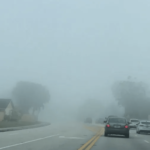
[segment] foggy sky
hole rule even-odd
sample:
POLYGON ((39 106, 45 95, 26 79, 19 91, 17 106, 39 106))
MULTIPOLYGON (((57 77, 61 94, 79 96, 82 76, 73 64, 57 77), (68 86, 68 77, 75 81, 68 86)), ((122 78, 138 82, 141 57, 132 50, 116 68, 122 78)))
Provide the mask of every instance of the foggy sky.
POLYGON ((84 102, 84 100, 89 98, 98 99, 106 102, 111 102, 113 99, 111 91, 111 85, 117 80, 125 80, 129 75, 139 80, 149 82, 150 78, 150 71, 149 67, 150 61, 150 46, 149 42, 150 28, 150 20, 149 16, 150 12, 150 2, 147 0, 93 0, 35 0, 8 0, 0 2, 0 63, 0 94, 6 93, 12 89, 19 80, 41 83, 49 88, 51 95, 51 103, 56 105, 61 102, 67 102, 68 106, 74 106, 75 107, 84 102))

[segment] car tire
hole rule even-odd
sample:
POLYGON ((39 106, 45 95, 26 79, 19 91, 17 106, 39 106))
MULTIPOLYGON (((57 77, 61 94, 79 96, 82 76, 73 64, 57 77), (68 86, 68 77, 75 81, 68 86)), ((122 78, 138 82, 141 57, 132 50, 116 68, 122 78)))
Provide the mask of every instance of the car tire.
POLYGON ((128 133, 124 136, 127 138, 129 138, 129 133, 128 133))
POLYGON ((105 131, 104 136, 108 136, 108 132, 107 134, 105 131))

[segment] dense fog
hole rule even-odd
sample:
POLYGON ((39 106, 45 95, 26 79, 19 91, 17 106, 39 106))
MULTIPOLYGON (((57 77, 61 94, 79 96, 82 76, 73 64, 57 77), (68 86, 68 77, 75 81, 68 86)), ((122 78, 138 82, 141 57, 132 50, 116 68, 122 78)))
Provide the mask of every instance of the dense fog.
MULTIPOLYGON (((124 81, 138 83, 143 82, 146 86, 147 95, 143 97, 149 102, 149 94, 150 74, 149 65, 150 61, 149 56, 150 52, 149 39, 150 32, 149 28, 150 24, 149 15, 150 11, 149 9, 150 1, 145 1, 142 3, 136 0, 128 0, 124 1, 116 0, 95 0, 94 2, 90 0, 43 0, 18 0, 14 1, 10 0, 0 2, 0 52, 0 98, 12 98, 15 104, 16 102, 12 92, 19 82, 25 82, 34 83, 40 85, 49 91, 50 99, 44 102, 43 107, 39 106, 38 118, 42 121, 54 122, 63 121, 84 121, 88 116, 95 120, 99 118, 104 118, 110 115, 124 116, 127 109, 124 103, 118 104, 118 99, 113 90, 114 84, 124 81)), ((145 115, 150 114, 147 109, 145 115)), ((142 96, 138 101, 144 100, 142 96)), ((132 117, 138 117, 133 114, 132 117)), ((144 109, 146 104, 141 108, 144 109)), ((134 99, 130 98, 131 102, 134 99)))

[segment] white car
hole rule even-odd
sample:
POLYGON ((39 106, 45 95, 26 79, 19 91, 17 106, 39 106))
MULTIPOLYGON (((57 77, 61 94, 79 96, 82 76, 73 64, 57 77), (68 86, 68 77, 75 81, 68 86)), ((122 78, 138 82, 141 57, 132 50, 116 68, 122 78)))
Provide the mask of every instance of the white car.
POLYGON ((139 120, 137 119, 130 119, 129 123, 129 127, 132 128, 136 128, 138 123, 139 123, 139 120))
POLYGON ((150 133, 150 121, 146 120, 141 120, 138 124, 136 129, 136 133, 140 134, 141 132, 150 133))

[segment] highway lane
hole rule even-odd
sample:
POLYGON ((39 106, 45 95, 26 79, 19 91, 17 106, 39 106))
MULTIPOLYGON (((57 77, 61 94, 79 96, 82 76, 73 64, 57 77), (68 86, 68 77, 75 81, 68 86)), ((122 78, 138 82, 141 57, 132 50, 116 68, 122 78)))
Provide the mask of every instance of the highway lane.
POLYGON ((61 124, 63 123, 59 124, 53 124, 49 126, 31 129, 22 130, 7 132, 1 132, 0 135, 0 150, 8 149, 9 150, 57 150, 62 149, 68 150, 73 149, 77 149, 94 135, 96 131, 94 132, 91 131, 85 128, 83 124, 77 123, 67 123, 61 124))
MULTIPOLYGON (((134 130, 130 130, 130 138, 126 138, 123 136, 109 135, 111 136, 106 137, 103 135, 99 136, 98 140, 96 142, 95 140, 94 146, 90 149, 95 150, 121 150, 119 149, 124 150, 149 150, 150 148, 150 135, 146 134, 136 134, 136 131, 134 130)), ((85 150, 89 150, 88 148, 85 150)))
POLYGON ((130 138, 125 138, 122 136, 111 136, 107 137, 101 136, 94 147, 93 146, 92 150, 121 150, 119 149, 124 150, 149 150, 150 148, 150 135, 142 135, 144 134, 138 135, 136 134, 135 130, 131 130, 130 133, 130 138))
POLYGON ((130 130, 130 138, 125 138, 122 136, 113 136, 105 137, 103 136, 104 130, 105 129, 101 126, 103 125, 98 126, 94 125, 84 125, 81 123, 66 123, 62 124, 53 124, 49 126, 32 129, 21 130, 8 132, 1 132, 0 135, 0 150, 54 150, 106 150, 149 150, 150 148, 150 135, 140 134, 136 134, 135 130, 130 130))

